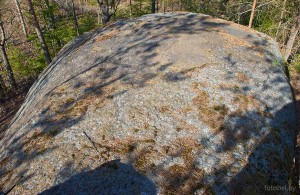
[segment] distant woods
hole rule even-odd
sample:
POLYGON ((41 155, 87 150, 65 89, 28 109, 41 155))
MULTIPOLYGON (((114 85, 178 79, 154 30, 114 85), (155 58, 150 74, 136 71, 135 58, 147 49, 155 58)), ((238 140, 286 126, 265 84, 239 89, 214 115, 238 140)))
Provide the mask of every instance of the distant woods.
POLYGON ((233 21, 265 33, 276 39, 280 46, 285 60, 292 66, 298 67, 300 72, 300 40, 299 36, 300 26, 300 1, 290 0, 0 0, 0 100, 20 90, 27 81, 34 81, 42 70, 50 63, 53 58, 63 46, 77 36, 87 31, 97 28, 101 28, 109 23, 119 19, 138 17, 145 14, 166 12, 183 11, 202 13, 227 20, 233 21))

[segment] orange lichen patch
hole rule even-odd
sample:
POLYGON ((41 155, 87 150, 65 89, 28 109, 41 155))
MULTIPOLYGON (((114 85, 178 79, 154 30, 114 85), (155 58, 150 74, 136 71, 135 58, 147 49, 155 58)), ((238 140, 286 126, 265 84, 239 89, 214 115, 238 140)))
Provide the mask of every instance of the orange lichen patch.
POLYGON ((10 180, 13 173, 13 171, 11 169, 7 170, 6 171, 5 166, 7 166, 11 161, 11 157, 7 157, 3 158, 0 162, 1 171, 1 175, 0 190, 2 190, 3 186, 10 180))
POLYGON ((131 155, 127 156, 132 163, 134 167, 142 173, 145 174, 149 172, 152 172, 156 170, 156 166, 153 161, 153 159, 154 159, 161 155, 161 153, 155 149, 154 148, 153 146, 155 141, 150 139, 148 140, 142 140, 130 143, 128 149, 128 153, 131 152, 131 155))
POLYGON ((185 76, 189 77, 193 75, 193 73, 198 72, 200 70, 205 68, 211 64, 205 63, 207 64, 203 64, 196 67, 188 68, 190 69, 181 70, 179 73, 185 76))
POLYGON ((219 31, 218 34, 222 37, 224 38, 224 46, 225 48, 229 48, 239 46, 249 47, 253 47, 253 45, 247 41, 233 35, 225 32, 219 31))
POLYGON ((273 118, 274 117, 272 113, 268 111, 267 112, 268 108, 264 108, 266 109, 262 109, 258 110, 258 114, 261 114, 259 115, 265 118, 273 118))
POLYGON ((220 84, 219 83, 218 88, 225 90, 229 90, 240 91, 240 85, 234 82, 228 83, 229 82, 224 82, 220 84))
MULTIPOLYGON (((200 148, 199 144, 197 144, 197 141, 189 138, 176 140, 173 145, 169 147, 170 151, 165 153, 164 153, 154 148, 155 140, 151 139, 140 140, 136 140, 127 137, 126 139, 122 140, 116 140, 108 142, 101 144, 110 148, 110 152, 115 153, 120 155, 120 154, 124 157, 129 158, 128 160, 132 163, 135 168, 144 174, 151 172, 158 175, 164 176, 163 166, 154 164, 153 159, 157 159, 158 156, 174 156, 174 157, 178 156, 184 159, 184 165, 182 165, 186 171, 195 171, 195 165, 194 167, 195 158, 191 150, 199 150, 200 148)), ((198 173, 202 173, 202 171, 196 169, 196 173, 191 173, 195 175, 198 173)), ((199 174, 196 178, 200 178, 199 174)))
POLYGON ((3 158, 0 162, 0 167, 4 167, 7 163, 11 161, 11 158, 10 157, 7 157, 3 158))
POLYGON ((202 187, 202 181, 204 177, 205 174, 203 170, 195 167, 188 167, 177 165, 173 165, 163 172, 163 174, 165 177, 165 182, 162 186, 162 190, 164 194, 192 194, 198 189, 202 187))
POLYGON ((161 187, 164 194, 193 194, 196 189, 202 188, 202 182, 204 174, 205 174, 203 170, 197 167, 195 161, 195 156, 192 151, 195 150, 200 150, 200 147, 196 140, 187 138, 185 139, 177 139, 172 146, 167 149, 168 150, 167 154, 171 156, 178 156, 184 159, 184 163, 179 165, 177 164, 171 166, 157 173, 159 175, 163 178, 163 182, 161 183, 161 187))
POLYGON ((107 98, 117 89, 113 86, 107 86, 100 88, 95 87, 98 84, 93 82, 85 84, 85 85, 83 90, 92 89, 78 98, 74 98, 72 93, 64 92, 64 96, 58 98, 56 97, 58 88, 52 92, 52 96, 50 97, 48 106, 49 108, 48 110, 56 114, 51 118, 45 119, 53 123, 60 121, 65 121, 76 118, 80 117, 86 114, 89 106, 94 105, 95 109, 100 108, 104 106, 106 102, 111 100, 111 98, 107 98))
POLYGON ((52 126, 48 129, 43 131, 34 131, 34 132, 27 135, 23 142, 22 141, 19 147, 22 150, 26 153, 34 153, 41 154, 48 150, 50 148, 51 142, 56 135, 61 131, 60 126, 54 126, 56 125, 52 126))
POLYGON ((56 92, 59 93, 59 92, 64 93, 66 89, 66 86, 65 85, 61 85, 56 88, 56 92))
POLYGON ((14 172, 11 168, 10 170, 6 170, 5 172, 1 172, 1 176, 0 187, 0 191, 3 192, 3 188, 5 188, 5 186, 10 185, 7 183, 12 183, 13 181, 12 182, 12 177, 14 172))
POLYGON ((151 147, 154 143, 155 145, 155 140, 150 138, 148 139, 143 139, 139 140, 132 137, 127 137, 123 139, 119 139, 115 140, 107 139, 99 141, 94 139, 92 144, 86 145, 86 147, 91 147, 93 148, 102 154, 110 154, 108 155, 115 154, 117 155, 128 156, 132 153, 140 152, 141 148, 146 148, 151 147))
POLYGON ((120 30, 115 30, 108 32, 108 33, 103 35, 96 38, 96 42, 101 42, 105 40, 109 39, 115 36, 120 30))
POLYGON ((174 112, 170 114, 174 117, 178 124, 178 126, 176 130, 177 132, 179 128, 180 129, 179 131, 184 129, 185 130, 191 132, 197 132, 199 129, 194 125, 190 124, 184 120, 183 120, 181 115, 177 113, 174 112))
POLYGON ((192 152, 194 150, 200 150, 201 148, 201 147, 194 138, 178 138, 173 142, 173 146, 170 149, 168 155, 173 156, 174 156, 178 155, 184 159, 186 165, 187 164, 193 164, 195 160, 195 157, 192 152))
POLYGON ((224 123, 224 119, 228 112, 228 108, 224 105, 213 105, 215 106, 210 105, 209 99, 210 99, 209 95, 204 91, 199 89, 195 86, 193 86, 193 91, 198 94, 197 95, 193 100, 194 105, 198 107, 199 113, 199 117, 201 121, 212 128, 212 130, 217 130, 222 127, 223 123, 224 123))
POLYGON ((135 148, 136 150, 137 144, 135 143, 124 143, 118 146, 118 147, 113 149, 114 151, 115 152, 119 154, 126 155, 131 154, 129 153, 134 152, 135 148))
POLYGON ((262 57, 266 55, 266 49, 262 46, 251 46, 247 49, 253 50, 255 55, 262 57))
POLYGON ((152 151, 144 149, 146 150, 141 150, 143 151, 138 152, 137 157, 134 161, 134 164, 133 162, 134 167, 138 169, 141 173, 146 174, 148 170, 150 170, 148 171, 153 170, 153 163, 151 161, 151 152, 152 151))
POLYGON ((242 94, 239 94, 234 98, 233 103, 236 104, 238 106, 238 110, 244 111, 249 109, 249 107, 253 107, 251 108, 258 110, 258 112, 261 104, 254 96, 242 94))
POLYGON ((168 106, 162 106, 160 109, 161 114, 162 113, 166 113, 170 112, 170 108, 169 110, 168 106))
POLYGON ((238 80, 242 82, 248 82, 249 80, 249 79, 246 74, 242 73, 237 73, 235 74, 238 80))
MULTIPOLYGON (((52 122, 66 120, 64 119, 69 119, 77 117, 84 115, 87 111, 88 107, 89 104, 83 100, 79 100, 71 105, 65 107, 66 104, 61 105, 61 107, 55 107, 55 105, 51 108, 55 110, 56 115, 51 119, 52 122)), ((65 101, 64 103, 66 103, 65 101)))
POLYGON ((184 107, 184 108, 177 110, 181 113, 182 113, 186 114, 192 111, 192 108, 190 107, 184 107))

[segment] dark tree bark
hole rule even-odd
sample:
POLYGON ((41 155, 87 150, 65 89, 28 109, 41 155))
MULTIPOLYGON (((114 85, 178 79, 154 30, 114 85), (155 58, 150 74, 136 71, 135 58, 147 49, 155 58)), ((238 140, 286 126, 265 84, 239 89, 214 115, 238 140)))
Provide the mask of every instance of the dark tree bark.
POLYGON ((1 20, 0 22, 0 31, 1 35, 0 44, 0 50, 4 64, 5 69, 7 73, 9 84, 12 88, 16 89, 17 87, 17 86, 12 69, 6 52, 5 45, 6 41, 6 37, 3 24, 1 20))
POLYGON ((5 95, 5 86, 2 75, 0 72, 0 98, 4 97, 5 95))
POLYGON ((152 13, 155 13, 156 9, 156 0, 152 0, 152 13))
POLYGON ((40 43, 44 53, 46 60, 47 64, 50 64, 52 60, 51 59, 51 58, 48 47, 46 43, 42 32, 38 21, 34 10, 33 5, 31 0, 27 0, 27 3, 29 8, 29 12, 32 18, 35 29, 40 43))
POLYGON ((79 29, 78 22, 76 14, 76 12, 74 4, 74 0, 71 0, 72 6, 72 10, 73 18, 74 26, 76 30, 77 35, 79 36, 79 29))
POLYGON ((130 18, 132 15, 132 0, 129 0, 130 6, 130 18))
POLYGON ((15 89, 16 87, 17 89, 16 81, 15 81, 12 69, 8 59, 5 47, 6 46, 0 45, 0 49, 4 64, 5 69, 7 73, 10 86, 15 89))

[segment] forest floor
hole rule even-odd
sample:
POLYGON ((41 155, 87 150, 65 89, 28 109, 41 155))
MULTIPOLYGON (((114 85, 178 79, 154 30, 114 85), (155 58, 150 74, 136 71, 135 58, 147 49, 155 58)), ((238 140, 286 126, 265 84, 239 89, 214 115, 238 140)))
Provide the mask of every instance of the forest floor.
POLYGON ((296 72, 296 71, 292 69, 290 72, 290 80, 294 95, 296 107, 297 126, 296 135, 297 135, 296 140, 297 144, 295 150, 295 159, 293 171, 294 179, 293 177, 294 183, 294 184, 298 189, 298 193, 299 191, 299 185, 300 179, 299 181, 300 175, 300 132, 300 74, 296 72))
POLYGON ((5 99, 0 100, 0 139, 2 139, 3 134, 10 124, 11 121, 16 113, 17 112, 24 101, 27 93, 29 89, 33 82, 34 81, 27 81, 22 84, 22 87, 18 87, 20 88, 16 91, 18 92, 10 92, 5 99))

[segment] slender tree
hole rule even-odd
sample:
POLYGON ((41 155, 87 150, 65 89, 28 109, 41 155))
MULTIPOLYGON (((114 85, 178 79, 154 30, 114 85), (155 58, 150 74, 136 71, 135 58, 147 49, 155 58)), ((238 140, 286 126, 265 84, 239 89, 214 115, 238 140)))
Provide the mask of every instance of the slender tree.
POLYGON ((255 11, 257 0, 254 0, 253 2, 251 14, 249 22, 249 28, 252 28, 252 25, 254 17, 255 11))
POLYGON ((290 32, 290 35, 285 48, 284 57, 284 59, 286 62, 291 55, 294 44, 298 34, 300 30, 300 12, 299 14, 296 18, 295 22, 290 32))
POLYGON ((132 0, 129 0, 130 8, 130 17, 132 17, 132 0))
MULTIPOLYGON (((49 0, 44 0, 49 13, 50 21, 50 28, 54 30, 58 29, 57 28, 56 20, 54 15, 53 11, 49 2, 49 0)), ((61 45, 61 41, 56 35, 54 38, 58 47, 61 48, 62 44, 61 45)))
POLYGON ((23 32, 26 38, 28 37, 28 35, 26 27, 24 18, 22 12, 20 8, 20 5, 18 0, 15 0, 15 3, 16 7, 19 17, 20 22, 22 27, 23 32))
POLYGON ((280 16, 280 20, 276 31, 275 39, 276 41, 279 33, 280 27, 283 21, 284 17, 285 9, 287 0, 284 0, 282 6, 282 8, 280 16))
POLYGON ((46 60, 47 64, 50 64, 52 60, 51 59, 51 58, 48 47, 46 43, 42 32, 37 18, 34 10, 33 5, 31 0, 27 0, 27 3, 29 8, 29 12, 32 18, 32 21, 34 26, 40 43, 44 53, 46 60))
POLYGON ((153 13, 155 13, 156 9, 156 0, 150 0, 152 1, 151 8, 152 8, 151 11, 153 13))
POLYGON ((3 77, 0 71, 0 98, 4 97, 5 95, 5 85, 3 79, 3 77))
MULTIPOLYGON (((9 83, 12 88, 16 89, 17 87, 17 86, 12 69, 8 58, 5 46, 6 44, 6 40, 7 40, 3 24, 0 18, 0 32, 1 36, 0 43, 0 50, 2 57, 5 69, 7 73, 9 83)), ((2 80, 2 77, 1 78, 2 80)))
POLYGON ((72 9, 73 19, 75 29, 78 36, 79 36, 79 29, 78 20, 77 19, 76 12, 74 4, 74 0, 71 0, 72 5, 72 9))

